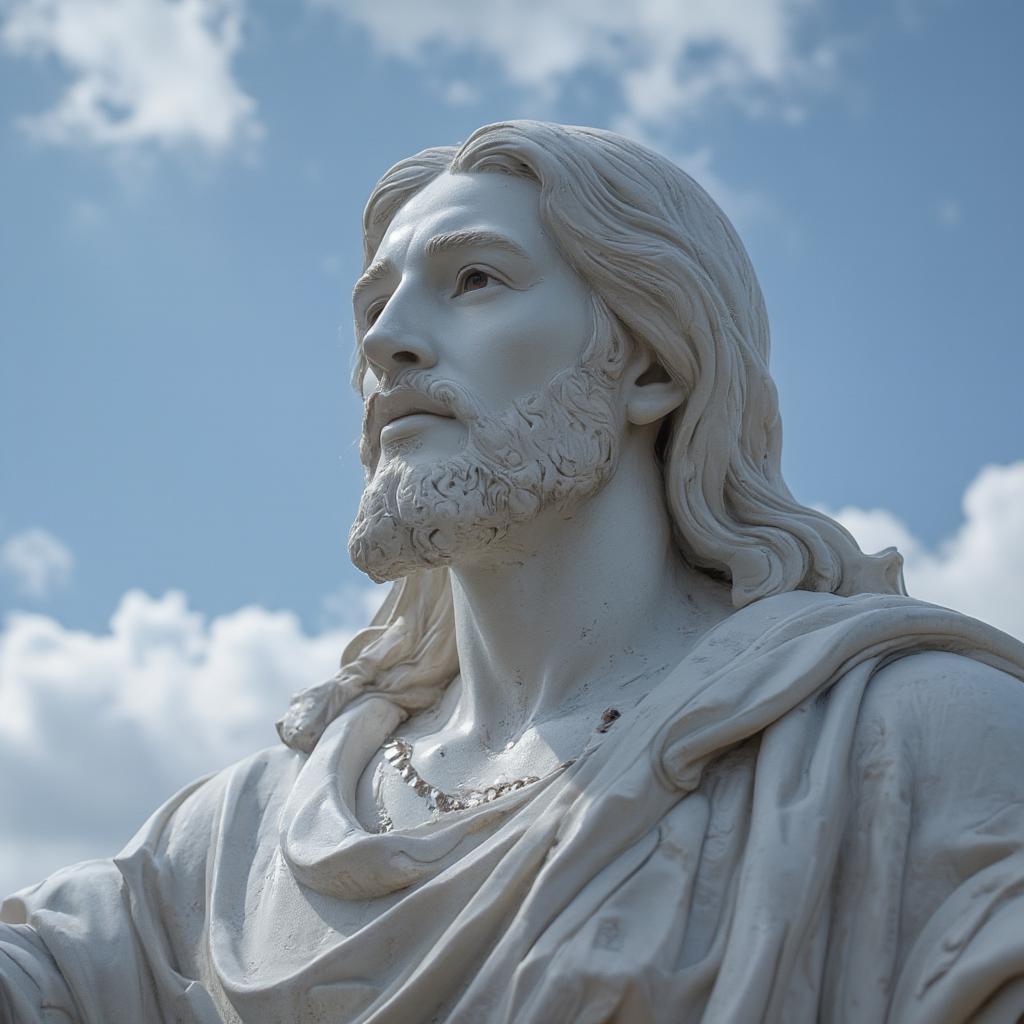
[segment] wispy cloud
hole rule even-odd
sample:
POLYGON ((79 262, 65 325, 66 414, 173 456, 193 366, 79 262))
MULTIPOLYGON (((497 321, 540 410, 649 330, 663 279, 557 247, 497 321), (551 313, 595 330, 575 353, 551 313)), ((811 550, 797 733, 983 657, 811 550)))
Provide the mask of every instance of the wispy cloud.
POLYGON ((476 87, 459 58, 481 59, 543 116, 558 118, 561 103, 581 83, 595 76, 611 86, 611 97, 599 122, 673 157, 702 184, 743 231, 761 221, 779 222, 782 214, 763 193, 727 183, 713 168, 713 152, 707 145, 680 151, 680 122, 727 103, 754 117, 773 116, 792 126, 802 122, 808 97, 821 91, 837 77, 837 49, 821 30, 814 0, 733 0, 674 4, 656 0, 554 0, 494 0, 485 4, 425 4, 417 0, 306 0, 314 8, 333 11, 348 24, 363 29, 378 53, 429 69, 433 76, 452 76, 442 95, 454 107, 476 102, 476 87))
POLYGON ((71 227, 78 232, 90 232, 98 228, 103 224, 106 217, 104 209, 98 203, 85 199, 80 199, 73 202, 70 209, 69 220, 71 227))
POLYGON ((255 103, 234 78, 231 65, 241 43, 244 0, 9 0, 0 25, 0 42, 9 53, 27 57, 56 58, 72 80, 52 109, 22 117, 23 128, 43 143, 97 147, 113 151, 133 150, 148 143, 164 149, 195 147, 217 154, 252 143, 263 134, 255 103))
POLYGON ((478 91, 466 81, 461 79, 457 79, 448 83, 444 93, 446 102, 453 106, 471 106, 478 102, 479 98, 478 91))
POLYGON ((69 548, 50 532, 36 526, 16 534, 6 539, 0 548, 0 569, 10 579, 21 594, 36 600, 44 600, 57 590, 68 585, 74 566, 74 557, 69 548))
MULTIPOLYGON (((740 188, 726 181, 715 169, 712 149, 707 145, 691 152, 673 155, 674 161, 697 181, 718 204, 738 229, 747 231, 756 224, 781 221, 781 211, 767 194, 754 188, 740 188)), ((618 129, 628 135, 655 148, 660 148, 657 138, 649 138, 639 125, 619 124, 618 129)))
MULTIPOLYGON (((720 0, 716 2, 666 3, 661 0, 558 0, 498 0, 477 4, 450 3, 432 4, 414 0, 308 0, 313 6, 333 9, 339 16, 364 29, 379 53, 435 67, 439 55, 480 57, 493 62, 509 83, 530 91, 536 97, 557 98, 574 74, 597 71, 618 87, 621 113, 649 125, 663 125, 720 100, 742 104, 753 114, 774 111, 787 120, 798 119, 800 108, 793 98, 810 85, 820 83, 832 73, 832 52, 822 39, 809 39, 814 4, 804 0, 720 0)), ((463 93, 456 89, 450 99, 460 101, 463 93)))
POLYGON ((962 218, 962 211, 959 203, 953 199, 947 198, 936 204, 935 211, 935 217, 938 223, 944 227, 951 228, 958 226, 962 218))
POLYGON ((369 623, 385 599, 390 589, 388 585, 364 584, 354 584, 349 583, 341 586, 321 600, 321 623, 324 628, 358 629, 369 623))

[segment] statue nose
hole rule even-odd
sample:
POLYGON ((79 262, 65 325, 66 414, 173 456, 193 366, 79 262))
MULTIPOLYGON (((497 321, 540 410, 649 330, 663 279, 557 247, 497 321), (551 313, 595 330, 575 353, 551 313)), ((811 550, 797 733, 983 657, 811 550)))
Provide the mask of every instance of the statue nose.
POLYGON ((425 369, 437 364, 437 355, 435 349, 422 330, 406 328, 398 322, 398 318, 385 309, 378 320, 365 334, 363 340, 363 351, 368 362, 378 376, 387 375, 392 377, 403 370, 414 368, 425 369))

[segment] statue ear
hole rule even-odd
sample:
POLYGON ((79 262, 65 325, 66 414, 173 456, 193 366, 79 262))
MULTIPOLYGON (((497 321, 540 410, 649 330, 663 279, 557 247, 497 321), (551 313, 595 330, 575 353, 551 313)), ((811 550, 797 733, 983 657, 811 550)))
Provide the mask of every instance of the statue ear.
POLYGON ((681 405, 686 395, 685 389, 669 375, 653 353, 639 350, 627 366, 623 377, 626 414, 628 421, 636 425, 645 425, 658 422, 681 405))

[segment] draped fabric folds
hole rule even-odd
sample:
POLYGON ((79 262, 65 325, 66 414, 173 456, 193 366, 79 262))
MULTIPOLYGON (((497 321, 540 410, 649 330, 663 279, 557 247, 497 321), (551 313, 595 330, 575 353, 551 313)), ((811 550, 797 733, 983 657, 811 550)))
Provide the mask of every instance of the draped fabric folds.
POLYGON ((953 612, 898 596, 791 594, 758 601, 724 621, 606 735, 597 735, 574 765, 536 785, 414 829, 369 834, 353 815, 356 781, 402 713, 384 695, 362 695, 335 720, 309 755, 273 748, 182 791, 157 812, 117 858, 72 867, 5 901, 0 928, 0 1020, 94 1024, 314 1024, 319 1022, 496 1024, 725 1022, 941 1024, 1015 1022, 1024 1004, 1024 647, 998 631, 953 612))

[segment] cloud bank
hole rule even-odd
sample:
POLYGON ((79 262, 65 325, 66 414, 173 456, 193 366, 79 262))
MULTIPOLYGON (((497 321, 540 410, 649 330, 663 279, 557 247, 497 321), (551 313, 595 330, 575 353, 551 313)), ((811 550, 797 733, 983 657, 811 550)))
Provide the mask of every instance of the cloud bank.
POLYGON ((11 55, 56 59, 72 80, 52 109, 22 119, 22 125, 36 140, 53 144, 79 144, 123 151, 149 142, 165 149, 196 146, 215 154, 258 139, 262 134, 254 100, 237 84, 230 67, 242 41, 243 0, 9 0, 0 28, 0 43, 11 55))
MULTIPOLYGON (((125 593, 104 634, 70 630, 48 616, 21 612, 9 616, 0 637, 0 890, 5 894, 75 860, 113 854, 160 803, 177 788, 277 740, 273 725, 295 690, 329 677, 352 632, 367 622, 388 588, 344 586, 324 600, 322 631, 307 635, 294 613, 250 606, 210 620, 189 607, 184 594, 173 590, 158 599, 136 590, 125 593)), ((916 597, 961 609, 1024 639, 1024 463, 986 467, 964 492, 964 522, 954 535, 932 550, 917 540, 907 526, 887 511, 844 508, 836 515, 869 551, 895 544, 905 553, 908 586, 916 597)))
POLYGON ((963 522, 957 532, 932 551, 915 538, 905 523, 885 510, 849 507, 829 512, 852 532, 864 550, 875 551, 894 544, 905 557, 905 575, 909 594, 927 601, 950 607, 983 620, 1024 640, 1024 460, 1010 465, 985 467, 966 489, 962 502, 963 522))
POLYGON ((164 799, 189 781, 277 741, 274 725, 294 691, 329 677, 355 628, 335 627, 307 636, 294 613, 250 606, 208 621, 189 607, 183 594, 174 590, 157 599, 135 589, 125 594, 110 622, 109 632, 97 634, 67 629, 49 616, 21 612, 9 615, 0 638, 0 888, 7 892, 55 870, 63 859, 113 854, 164 799))

